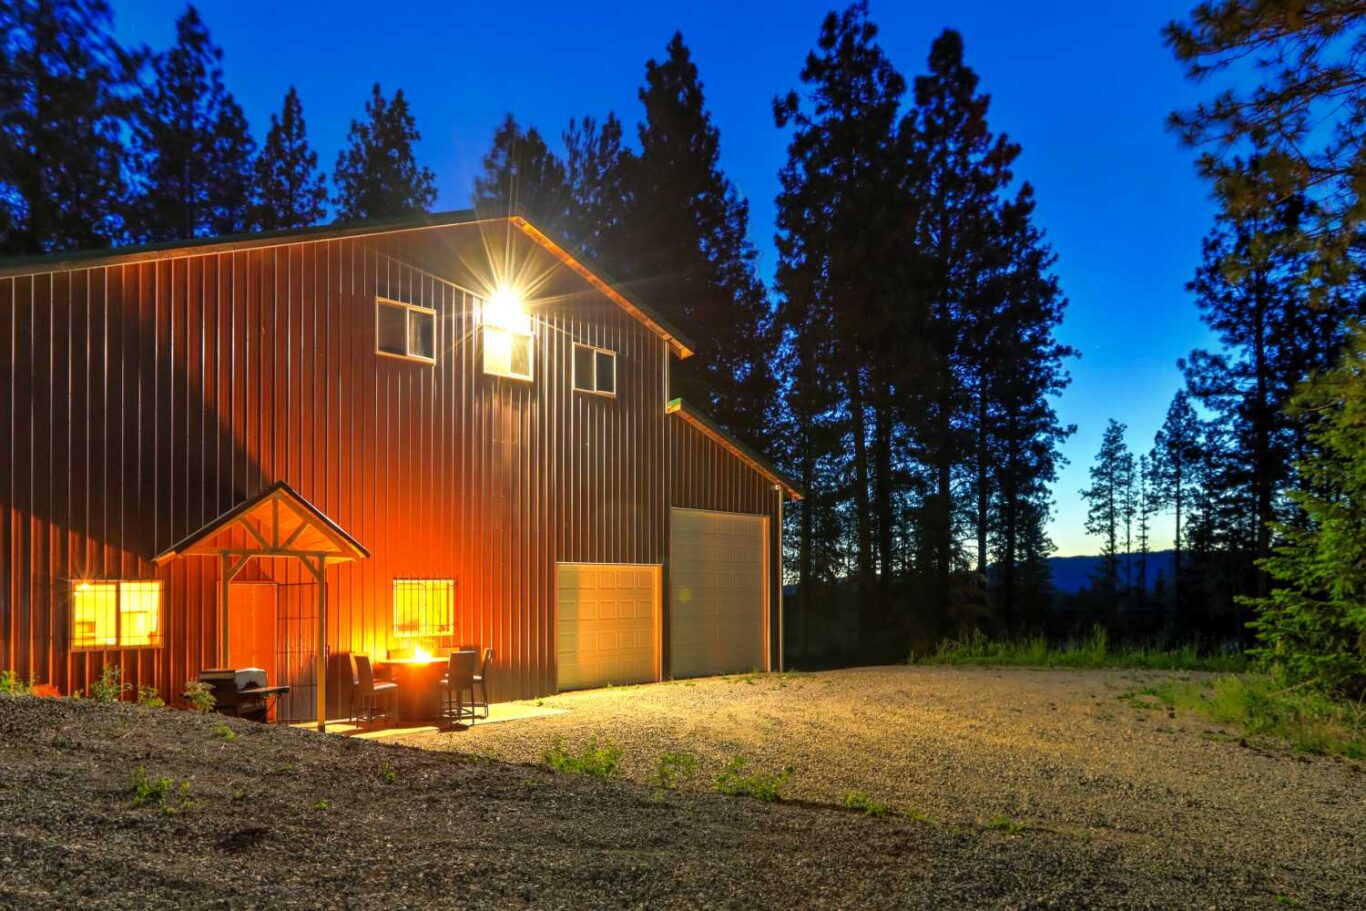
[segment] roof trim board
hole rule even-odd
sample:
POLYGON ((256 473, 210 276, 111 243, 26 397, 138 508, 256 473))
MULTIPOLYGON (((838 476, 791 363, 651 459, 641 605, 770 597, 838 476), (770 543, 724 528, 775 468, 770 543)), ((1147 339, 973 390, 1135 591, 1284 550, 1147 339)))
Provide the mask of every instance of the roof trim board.
POLYGON ((596 288, 669 343, 671 348, 681 360, 695 354, 692 343, 660 316, 645 305, 618 289, 598 266, 586 264, 584 258, 570 253, 560 244, 519 214, 510 218, 512 224, 596 288))

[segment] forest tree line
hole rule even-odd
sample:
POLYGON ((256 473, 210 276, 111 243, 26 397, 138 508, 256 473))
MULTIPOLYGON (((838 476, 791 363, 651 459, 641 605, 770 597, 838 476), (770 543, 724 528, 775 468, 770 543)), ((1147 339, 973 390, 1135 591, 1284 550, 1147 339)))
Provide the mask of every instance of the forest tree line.
POLYGON ((1366 165, 1366 4, 1273 2, 1250 5, 1229 1, 1199 6, 1187 21, 1169 24, 1167 42, 1194 80, 1216 82, 1232 68, 1252 66, 1254 78, 1221 89, 1194 109, 1172 114, 1172 126, 1200 153, 1199 164, 1220 208, 1202 244, 1202 262, 1187 287, 1218 347, 1193 351, 1178 363, 1184 379, 1148 452, 1132 454, 1122 424, 1111 420, 1090 473, 1087 529, 1101 540, 1103 562, 1081 607, 1174 641, 1227 641, 1247 646, 1295 683, 1314 683, 1359 700, 1366 692, 1365 514, 1366 434, 1360 413, 1366 398, 1361 325, 1366 309, 1362 271, 1366 165), (1156 507, 1174 511, 1174 573, 1154 594, 1127 572, 1131 553, 1147 554, 1147 520, 1156 507))
MULTIPOLYGON (((759 277, 747 202, 721 168, 721 136, 708 111, 701 75, 680 33, 646 64, 634 116, 603 112, 572 119, 555 138, 509 115, 498 127, 471 192, 475 206, 496 213, 518 207, 654 306, 696 341, 697 355, 677 365, 672 388, 774 459, 806 492, 789 514, 787 575, 795 585, 788 649, 806 655, 837 647, 893 656, 975 628, 1002 636, 1046 627, 1058 614, 1046 557, 1060 444, 1072 431, 1053 410, 1075 353, 1055 336, 1066 306, 1016 144, 992 126, 989 94, 968 62, 962 34, 945 29, 909 79, 886 55, 864 1, 826 16, 790 90, 773 99, 774 125, 789 139, 775 224, 778 260, 771 285, 759 277)), ((1152 447, 1134 456, 1118 422, 1110 426, 1085 496, 1105 559, 1080 613, 1139 635, 1251 642, 1246 623, 1287 589, 1271 562, 1280 546, 1314 529, 1298 464, 1325 452, 1326 429, 1291 407, 1302 381, 1333 366, 1360 308, 1361 73, 1354 66, 1361 14, 1349 5, 1261 4, 1253 13, 1232 2, 1203 6, 1165 33, 1176 56, 1200 80, 1245 56, 1270 52, 1260 85, 1173 116, 1173 126, 1194 147, 1221 207, 1190 290, 1220 345, 1182 360, 1186 381, 1152 447), (1176 573, 1150 596, 1142 556, 1157 509, 1175 516, 1176 573), (1332 131, 1315 118, 1317 102, 1338 103, 1332 131)), ((331 190, 306 135, 302 99, 290 87, 259 145, 221 74, 222 54, 193 6, 177 19, 174 44, 165 50, 119 46, 105 0, 0 0, 0 251, 34 253, 398 216, 430 208, 437 178, 416 156, 420 132, 402 91, 371 90, 330 173, 331 190)))
MULTIPOLYGON (((682 35, 674 34, 659 58, 646 61, 634 131, 613 112, 570 120, 556 149, 537 128, 508 116, 496 132, 472 191, 475 207, 496 212, 518 207, 641 296, 692 337, 698 353, 676 368, 672 388, 779 463, 807 492, 791 513, 789 577, 799 585, 797 647, 819 649, 820 619, 856 619, 860 636, 902 655, 914 620, 925 640, 961 627, 1027 628, 1049 598, 1046 525, 1062 427, 1049 401, 1066 385, 1069 350, 1053 337, 1065 303, 1051 270, 1054 255, 1033 219, 1033 191, 1013 170, 1021 149, 989 125, 989 98, 966 62, 962 36, 948 29, 933 43, 923 72, 908 82, 880 47, 865 2, 826 17, 792 90, 774 100, 774 122, 791 140, 779 204, 779 262, 772 288, 759 277, 747 203, 720 167, 720 136, 706 105, 703 82, 682 35)), ((396 216, 427 209, 435 198, 435 176, 417 162, 417 123, 400 88, 387 96, 376 85, 331 172, 331 196, 306 132, 301 98, 291 87, 259 146, 222 75, 222 54, 193 6, 178 18, 171 48, 120 47, 104 0, 4 0, 0 111, 6 123, 0 197, 0 249, 24 253, 299 227, 320 222, 396 216)))

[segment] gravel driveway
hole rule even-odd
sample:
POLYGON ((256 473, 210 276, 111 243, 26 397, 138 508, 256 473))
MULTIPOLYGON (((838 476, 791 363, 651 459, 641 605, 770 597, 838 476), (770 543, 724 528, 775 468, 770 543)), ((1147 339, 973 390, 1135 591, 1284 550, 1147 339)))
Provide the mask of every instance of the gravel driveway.
POLYGON ((1087 867, 1116 877, 1128 895, 1094 894, 1089 906, 1147 907, 1160 882, 1196 875, 1199 883, 1180 906, 1364 908, 1366 900, 1366 766, 1349 760, 1316 758, 1249 746, 1200 717, 1178 715, 1138 694, 1164 674, 1151 672, 911 667, 886 667, 803 674, 735 677, 607 689, 546 698, 543 704, 568 710, 564 715, 411 738, 409 744, 518 762, 535 762, 557 738, 574 747, 595 739, 621 744, 625 774, 644 783, 654 777, 662 752, 686 751, 702 761, 689 786, 706 791, 723 765, 738 754, 760 769, 794 768, 785 797, 838 806, 850 791, 860 791, 946 831, 980 831, 990 820, 1024 825, 1014 843, 1065 848, 1086 859, 1087 867))
POLYGON ((1199 727, 1117 699, 1133 683, 1120 675, 902 668, 672 684, 556 697, 562 715, 421 738, 422 745, 532 759, 559 734, 571 741, 610 736, 625 746, 628 773, 647 778, 660 751, 682 747, 704 758, 692 791, 664 792, 635 782, 553 774, 534 766, 137 706, 0 696, 0 909, 318 908, 615 908, 1234 909, 1286 907, 1360 909, 1363 892, 1363 776, 1358 764, 1264 753, 1202 738, 1199 727), (737 752, 764 767, 795 765, 788 801, 774 804, 710 793, 705 778, 737 752), (855 787, 933 819, 868 818, 828 804, 855 787), (135 807, 132 777, 138 768, 171 782, 165 793, 135 807), (980 823, 994 814, 1008 814, 1026 828, 999 832, 980 823))

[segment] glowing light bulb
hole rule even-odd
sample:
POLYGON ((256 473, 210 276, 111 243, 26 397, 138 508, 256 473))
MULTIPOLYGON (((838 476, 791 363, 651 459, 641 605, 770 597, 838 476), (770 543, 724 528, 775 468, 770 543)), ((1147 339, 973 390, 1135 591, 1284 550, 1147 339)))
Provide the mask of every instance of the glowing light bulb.
POLYGON ((495 291, 486 302, 484 313, 484 323, 513 331, 524 332, 529 330, 530 320, 525 311, 522 298, 514 289, 504 286, 495 291))

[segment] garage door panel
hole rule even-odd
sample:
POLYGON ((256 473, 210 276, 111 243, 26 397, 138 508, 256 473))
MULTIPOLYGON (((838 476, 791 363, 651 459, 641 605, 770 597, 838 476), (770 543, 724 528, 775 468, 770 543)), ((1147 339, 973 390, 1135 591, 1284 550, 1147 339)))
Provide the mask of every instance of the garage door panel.
POLYGON ((658 643, 659 573, 657 565, 559 564, 557 568, 557 689, 564 690, 646 682, 656 679, 658 643))
POLYGON ((763 516, 676 509, 672 513, 670 581, 670 660, 672 676, 681 677, 742 672, 765 666, 764 628, 767 605, 767 525, 763 516))

